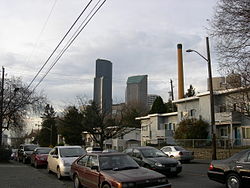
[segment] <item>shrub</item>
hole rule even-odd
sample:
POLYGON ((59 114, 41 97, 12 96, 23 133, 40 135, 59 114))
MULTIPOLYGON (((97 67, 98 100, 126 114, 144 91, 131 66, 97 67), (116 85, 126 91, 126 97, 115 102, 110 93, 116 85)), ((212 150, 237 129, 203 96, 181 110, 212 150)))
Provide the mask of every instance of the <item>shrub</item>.
POLYGON ((175 139, 207 139, 208 133, 208 123, 202 120, 192 119, 185 119, 180 122, 179 126, 176 131, 175 134, 175 139))
POLYGON ((10 149, 7 149, 0 147, 0 162, 5 162, 9 160, 12 152, 11 151, 10 149))

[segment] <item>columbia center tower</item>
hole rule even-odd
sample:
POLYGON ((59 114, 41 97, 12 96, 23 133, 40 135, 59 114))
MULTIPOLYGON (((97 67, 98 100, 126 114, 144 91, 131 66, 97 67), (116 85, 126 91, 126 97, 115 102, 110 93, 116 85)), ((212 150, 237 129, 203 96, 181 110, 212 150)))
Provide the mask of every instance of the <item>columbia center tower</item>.
POLYGON ((96 62, 96 72, 94 80, 94 102, 101 108, 102 112, 107 113, 111 113, 112 107, 112 64, 110 61, 102 59, 97 59, 96 62))

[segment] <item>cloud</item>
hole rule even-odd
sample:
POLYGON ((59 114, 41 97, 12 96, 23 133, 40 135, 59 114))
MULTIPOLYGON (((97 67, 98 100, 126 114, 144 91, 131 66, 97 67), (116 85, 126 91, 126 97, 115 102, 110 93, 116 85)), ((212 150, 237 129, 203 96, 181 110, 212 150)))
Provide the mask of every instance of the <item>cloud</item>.
MULTIPOLYGON (((186 89, 191 84, 199 91, 206 90, 207 67, 205 62, 194 54, 186 54, 185 50, 189 48, 196 49, 206 55, 205 42, 206 32, 203 27, 207 24, 205 20, 211 16, 213 6, 217 0, 208 1, 192 0, 187 1, 177 0, 159 0, 155 1, 149 0, 118 0, 114 1, 108 1, 71 46, 37 89, 45 91, 52 104, 56 106, 62 106, 68 103, 75 103, 76 96, 83 95, 92 100, 96 58, 109 59, 113 64, 113 102, 119 102, 124 101, 126 82, 128 76, 144 74, 148 74, 148 92, 160 95, 167 101, 170 86, 169 79, 174 80, 175 92, 177 88, 177 43, 183 43, 183 49, 185 85, 186 89)), ((21 3, 17 0, 0 2, 0 25, 5 26, 0 31, 0 51, 1 49, 0 60, 6 68, 8 73, 18 76, 22 76, 24 81, 29 83, 53 50, 86 3, 80 0, 70 1, 58 1, 43 33, 39 36, 43 25, 51 9, 53 3, 48 0, 33 1, 27 0, 21 3)), ((43 74, 53 61, 53 57, 43 72, 43 74)), ((213 64, 216 68, 216 61, 212 59, 213 64)))

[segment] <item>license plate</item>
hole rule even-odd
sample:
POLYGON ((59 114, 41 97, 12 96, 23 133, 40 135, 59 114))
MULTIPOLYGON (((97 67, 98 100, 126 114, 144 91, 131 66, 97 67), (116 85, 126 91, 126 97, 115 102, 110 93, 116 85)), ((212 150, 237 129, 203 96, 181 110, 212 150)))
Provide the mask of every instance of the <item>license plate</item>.
POLYGON ((176 171, 176 167, 171 167, 170 171, 171 169, 171 172, 175 172, 176 171))

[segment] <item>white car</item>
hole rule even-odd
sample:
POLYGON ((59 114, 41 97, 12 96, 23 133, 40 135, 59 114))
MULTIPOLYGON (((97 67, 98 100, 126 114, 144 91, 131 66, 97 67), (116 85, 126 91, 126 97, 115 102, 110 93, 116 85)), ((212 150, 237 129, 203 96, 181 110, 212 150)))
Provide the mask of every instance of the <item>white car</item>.
POLYGON ((161 147, 161 151, 165 153, 167 155, 172 158, 174 158, 181 161, 185 161, 189 162, 194 159, 194 152, 190 151, 187 150, 182 147, 178 146, 166 146, 162 148, 161 147))
POLYGON ((86 153, 84 149, 82 147, 78 146, 55 146, 50 152, 47 159, 48 164, 47 167, 48 172, 50 173, 51 171, 57 174, 57 178, 60 179, 65 176, 70 176, 70 174, 71 164, 79 157, 86 153))
POLYGON ((99 147, 87 147, 86 150, 87 153, 100 152, 104 151, 99 147))

